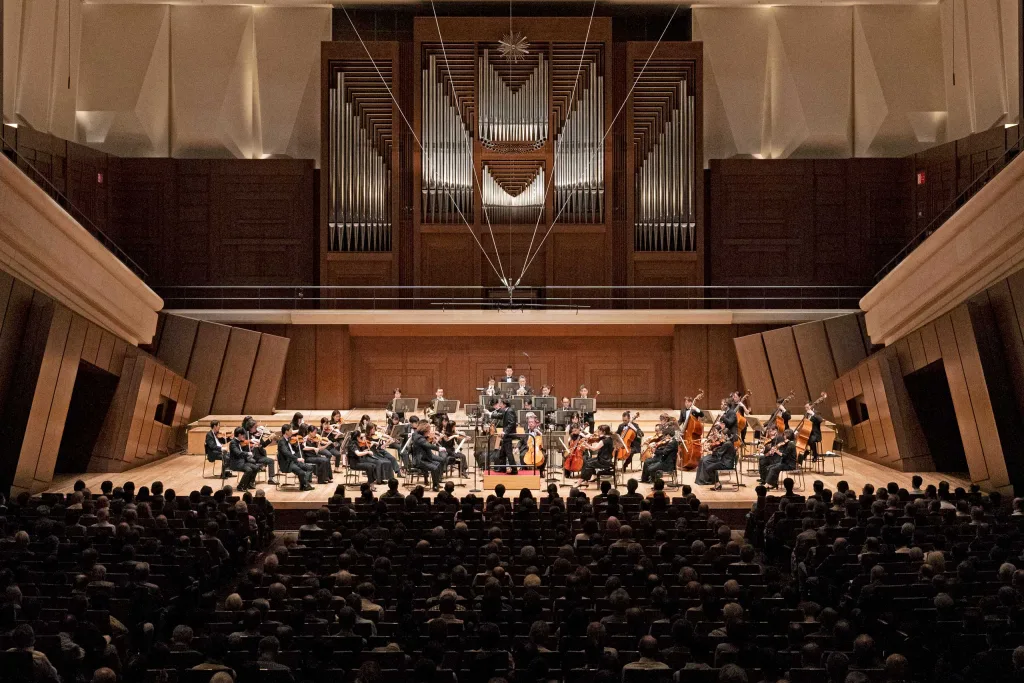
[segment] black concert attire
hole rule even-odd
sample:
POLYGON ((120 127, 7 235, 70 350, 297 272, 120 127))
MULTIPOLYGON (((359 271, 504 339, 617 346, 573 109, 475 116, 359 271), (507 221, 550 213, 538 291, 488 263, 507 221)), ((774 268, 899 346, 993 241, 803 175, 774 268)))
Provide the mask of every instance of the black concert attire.
POLYGON ((778 480, 781 472, 796 469, 797 465, 796 442, 791 440, 785 443, 780 450, 780 457, 778 462, 768 468, 766 480, 766 484, 770 486, 778 486, 778 480))
POLYGON ((510 405, 494 413, 495 423, 502 431, 500 447, 497 457, 491 465, 492 468, 498 467, 509 473, 515 473, 517 469, 514 454, 514 440, 519 436, 516 434, 517 424, 516 412, 510 405))
POLYGON ((340 431, 341 422, 333 422, 328 424, 328 430, 325 435, 329 440, 329 444, 324 449, 328 454, 329 459, 333 459, 335 464, 335 469, 340 469, 342 465, 342 444, 344 436, 340 431), (333 437, 328 435, 336 432, 333 437))
POLYGON ((589 429, 592 434, 595 432, 595 413, 591 412, 581 412, 581 417, 583 421, 588 425, 589 429))
POLYGON ((657 447, 652 456, 644 463, 642 473, 641 481, 644 483, 650 483, 654 480, 656 472, 669 472, 676 469, 677 459, 679 451, 679 443, 674 436, 657 447))
POLYGON ((296 475, 300 483, 301 490, 311 490, 312 466, 299 462, 297 455, 292 445, 288 439, 282 437, 277 444, 277 463, 281 474, 290 473, 296 475))
POLYGON ((397 459, 376 443, 372 443, 370 449, 372 454, 369 458, 378 465, 381 474, 385 481, 397 477, 400 469, 397 459))
POLYGON ((766 441, 761 456, 758 463, 759 473, 759 481, 763 483, 767 480, 769 469, 780 461, 781 455, 776 453, 766 455, 776 446, 785 442, 785 437, 781 434, 777 434, 773 439, 766 441))
POLYGON ((720 444, 711 454, 701 458, 696 471, 695 483, 699 485, 717 484, 719 480, 718 470, 729 470, 735 468, 736 458, 736 451, 733 440, 738 437, 736 407, 728 409, 722 416, 721 420, 726 432, 727 437, 724 443, 720 444))
POLYGON ((395 403, 397 399, 392 399, 389 403, 387 407, 387 411, 390 412, 392 416, 396 416, 399 418, 399 422, 404 422, 406 421, 404 412, 394 412, 395 403))
POLYGON ((447 457, 447 461, 458 463, 459 467, 460 476, 465 477, 468 469, 468 463, 465 454, 456 450, 460 436, 457 434, 450 435, 442 434, 439 440, 441 445, 446 451, 447 457))
POLYGON ((243 473, 238 485, 239 490, 244 490, 252 488, 255 483, 256 475, 259 470, 259 466, 250 460, 251 454, 242 448, 238 438, 232 438, 229 444, 229 469, 243 473))
POLYGON ((331 483, 333 480, 333 475, 330 464, 330 460, 324 449, 319 449, 319 442, 315 441, 317 434, 314 429, 306 436, 302 449, 302 458, 305 463, 314 467, 314 471, 317 476, 317 483, 322 484, 331 483))
POLYGON ((614 441, 612 435, 600 437, 601 447, 596 453, 589 450, 584 453, 583 465, 581 471, 581 477, 582 481, 588 481, 597 474, 610 471, 614 471, 614 441))
POLYGON ((346 450, 348 467, 353 470, 365 472, 370 483, 382 483, 384 480, 378 462, 374 461, 370 456, 358 455, 357 451, 364 450, 359 447, 358 442, 359 433, 354 431, 348 441, 346 450))
POLYGON ((529 396, 534 396, 533 388, 527 384, 527 385, 518 385, 515 391, 516 395, 529 396), (523 392, 520 395, 520 390, 523 392))
MULTIPOLYGON (((205 453, 208 461, 213 462, 225 460, 225 454, 222 447, 225 442, 220 439, 212 429, 206 434, 205 443, 205 453)), ((230 473, 226 464, 222 468, 222 477, 227 477, 230 473)))
MULTIPOLYGON (((528 451, 530 440, 528 437, 532 436, 535 437, 537 445, 543 449, 543 432, 538 426, 537 428, 522 435, 519 445, 519 462, 525 468, 534 468, 540 471, 542 477, 544 473, 544 464, 538 465, 527 465, 524 459, 528 451)), ((545 454, 545 464, 546 462, 546 452, 545 454)))
POLYGON ((439 487, 444 463, 437 454, 439 450, 439 446, 433 443, 423 434, 415 430, 412 434, 411 457, 414 468, 429 473, 433 486, 439 487))
POLYGON ((681 410, 678 424, 680 429, 685 429, 689 416, 692 415, 698 419, 702 418, 704 414, 701 410, 694 405, 693 405, 688 409, 681 410))
MULTIPOLYGON (((811 424, 811 432, 808 438, 807 446, 812 455, 812 462, 816 462, 820 456, 818 444, 822 441, 821 426, 823 419, 816 413, 812 413, 806 418, 811 424)), ((801 461, 805 456, 805 454, 800 454, 801 461)))
POLYGON ((250 447, 254 462, 258 465, 267 468, 269 484, 275 484, 275 462, 267 454, 265 446, 272 440, 268 436, 258 439, 255 432, 248 432, 248 438, 259 445, 250 447))
POLYGON ((781 418, 784 427, 780 431, 781 435, 785 430, 790 428, 790 421, 792 417, 791 413, 787 409, 783 408, 782 412, 777 415, 777 418, 781 418))
POLYGON ((643 432, 635 422, 631 421, 620 424, 617 429, 616 434, 622 437, 628 427, 632 425, 635 431, 635 436, 630 446, 630 452, 623 464, 623 469, 627 469, 630 467, 633 457, 641 452, 641 442, 644 436, 643 432))

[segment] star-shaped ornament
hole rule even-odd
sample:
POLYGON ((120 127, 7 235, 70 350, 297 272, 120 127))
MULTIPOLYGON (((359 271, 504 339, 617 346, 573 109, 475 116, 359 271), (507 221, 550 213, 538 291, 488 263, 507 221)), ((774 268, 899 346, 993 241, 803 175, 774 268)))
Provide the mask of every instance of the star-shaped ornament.
POLYGON ((524 35, 520 31, 512 32, 511 31, 503 36, 498 45, 499 54, 510 63, 516 63, 523 60, 529 53, 529 43, 524 35))

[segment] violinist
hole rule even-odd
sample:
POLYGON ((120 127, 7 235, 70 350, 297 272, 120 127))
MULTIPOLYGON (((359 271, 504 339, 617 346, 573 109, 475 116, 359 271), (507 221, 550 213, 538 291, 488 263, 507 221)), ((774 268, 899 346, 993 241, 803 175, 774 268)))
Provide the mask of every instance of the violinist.
MULTIPOLYGON (((595 429, 595 412, 585 412, 581 415, 583 419, 587 424, 591 433, 594 433, 595 429)), ((579 394, 580 398, 589 398, 589 389, 584 385, 579 386, 579 394)))
POLYGON ((435 493, 440 490, 441 474, 445 463, 436 455, 439 450, 439 446, 431 440, 433 425, 426 421, 420 421, 418 427, 412 434, 411 456, 413 467, 429 473, 432 481, 432 489, 435 493))
POLYGON ((397 414, 399 422, 405 422, 405 416, 404 412, 395 412, 396 401, 402 398, 402 392, 400 388, 395 388, 394 390, 393 397, 386 408, 385 415, 389 422, 397 414))
POLYGON ((499 452, 496 458, 496 462, 492 463, 492 467, 497 466, 503 469, 506 473, 515 474, 517 469, 513 453, 513 441, 518 437, 516 433, 517 425, 516 411, 510 406, 507 397, 500 396, 495 406, 495 410, 490 413, 491 418, 501 430, 501 440, 499 452))
POLYGON ((717 471, 734 469, 737 455, 734 441, 737 437, 737 403, 732 396, 723 402, 724 411, 709 436, 709 440, 721 433, 721 442, 716 445, 710 454, 701 458, 696 471, 695 483, 699 485, 711 485, 715 491, 722 489, 717 471))
POLYGON ((312 465, 317 475, 317 483, 325 484, 333 482, 333 475, 330 465, 330 461, 325 449, 323 449, 320 435, 317 429, 311 425, 303 424, 298 433, 302 436, 301 449, 302 458, 305 464, 312 465))
POLYGON ((787 429, 784 433, 784 442, 779 448, 779 460, 767 470, 767 475, 764 483, 770 488, 774 489, 778 489, 778 479, 781 472, 793 470, 797 467, 797 458, 795 436, 793 430, 787 429))
POLYGON ((767 479, 770 468, 779 462, 780 456, 780 447, 785 441, 784 434, 779 431, 774 423, 767 425, 765 432, 765 439, 758 460, 759 478, 758 482, 764 484, 767 479))
POLYGON ((323 444, 322 452, 329 460, 333 460, 340 466, 341 453, 340 448, 340 433, 331 424, 327 416, 320 419, 319 433, 323 444))
POLYGON ((373 458, 373 452, 368 442, 357 429, 351 433, 347 440, 346 446, 348 466, 352 470, 365 472, 369 483, 381 484, 385 481, 378 461, 373 458))
POLYGON ((656 477, 656 473, 674 471, 676 467, 676 460, 678 453, 678 443, 676 439, 676 429, 674 425, 670 424, 662 428, 662 438, 653 444, 654 453, 644 464, 641 479, 641 483, 651 483, 656 477))
POLYGON ((251 460, 261 468, 266 468, 268 472, 268 485, 276 485, 275 472, 275 462, 267 454, 266 447, 273 440, 270 432, 262 427, 252 416, 247 416, 243 419, 242 426, 246 432, 250 444, 248 449, 252 455, 251 460))
POLYGON ((342 444, 345 436, 341 429, 341 410, 333 410, 327 425, 328 431, 325 433, 332 443, 331 451, 334 453, 335 469, 340 470, 342 463, 342 455, 343 451, 342 444))
POLYGON ((626 411, 622 413, 623 422, 617 427, 616 434, 623 438, 628 429, 632 429, 635 435, 630 445, 630 450, 629 454, 623 462, 623 469, 629 469, 633 456, 640 453, 642 440, 644 433, 635 422, 630 411, 626 411))
MULTIPOLYGON (((227 449, 227 443, 221 437, 220 421, 216 420, 212 420, 210 424, 210 431, 206 433, 205 442, 205 449, 206 457, 209 462, 215 462, 219 460, 226 461, 227 449)), ((229 468, 222 463, 222 478, 226 478, 231 475, 229 468)))
POLYGON ((256 475, 260 467, 252 460, 252 456, 249 450, 249 443, 246 430, 240 426, 235 428, 232 439, 229 443, 229 466, 231 470, 243 473, 236 490, 247 491, 254 487, 256 475))
POLYGON ((364 428, 364 442, 369 444, 371 455, 371 460, 379 466, 379 470, 384 480, 399 476, 401 472, 398 460, 385 449, 379 441, 379 437, 376 430, 376 425, 371 421, 366 424, 364 428))
POLYGON ((468 466, 467 460, 465 454, 460 451, 465 440, 465 435, 456 429, 455 422, 446 415, 442 421, 439 437, 439 445, 446 450, 448 462, 456 462, 459 466, 460 477, 464 478, 467 476, 468 466))
POLYGON ((519 445, 520 463, 525 467, 530 468, 537 468, 543 476, 544 470, 544 462, 534 463, 527 463, 526 458, 532 442, 536 450, 535 456, 543 457, 540 447, 543 437, 540 423, 535 413, 529 412, 526 416, 527 420, 526 431, 525 435, 523 435, 519 445))
POLYGON ((300 483, 300 491, 309 491, 315 489, 311 484, 313 466, 299 462, 297 446, 292 443, 294 439, 290 422, 282 425, 281 436, 277 444, 277 461, 279 469, 282 474, 289 473, 296 475, 300 483))
POLYGON ((601 425, 598 429, 597 434, 590 438, 589 442, 584 444, 586 451, 581 472, 582 481, 587 482, 598 473, 614 472, 614 462, 613 458, 614 446, 614 440, 609 425, 601 425))

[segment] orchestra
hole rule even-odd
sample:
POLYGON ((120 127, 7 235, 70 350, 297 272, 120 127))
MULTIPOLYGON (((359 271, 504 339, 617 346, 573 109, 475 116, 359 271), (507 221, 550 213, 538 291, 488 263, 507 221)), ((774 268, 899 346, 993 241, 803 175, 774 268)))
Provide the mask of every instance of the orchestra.
POLYGON ((818 461, 823 419, 815 409, 825 396, 806 404, 798 423, 786 406, 794 394, 776 399, 774 411, 762 423, 751 417, 756 439, 746 442, 749 392, 733 391, 722 402, 718 413, 704 412, 696 405, 704 390, 685 397, 679 412, 661 412, 650 436, 640 426, 639 413, 623 411, 618 426, 595 425, 596 403, 586 385, 579 385, 577 397, 562 396, 556 405, 553 385, 543 382, 537 395, 524 373, 516 373, 510 364, 501 378, 489 376, 479 391, 479 409, 465 412, 471 419, 459 422, 449 402, 442 387, 437 387, 431 400, 419 412, 414 399, 404 402, 401 388, 396 388, 384 408, 385 423, 379 429, 369 414, 362 415, 357 423, 346 424, 339 409, 309 425, 300 411, 275 434, 247 415, 229 439, 222 437, 220 423, 212 420, 205 436, 205 455, 209 461, 223 460, 222 477, 239 476, 238 490, 253 490, 258 473, 266 471, 268 484, 276 485, 279 472, 296 476, 300 492, 331 483, 335 472, 363 472, 370 487, 401 477, 424 476, 436 492, 445 480, 466 479, 472 475, 534 473, 568 487, 574 479, 583 487, 597 475, 622 475, 639 470, 639 483, 653 484, 666 473, 677 474, 668 486, 681 486, 681 472, 694 471, 694 483, 721 491, 719 472, 736 469, 741 452, 756 457, 758 483, 777 488, 780 474, 799 467, 806 457, 818 461), (267 456, 267 446, 276 441, 277 459, 267 456), (469 448, 477 469, 470 468, 469 448))

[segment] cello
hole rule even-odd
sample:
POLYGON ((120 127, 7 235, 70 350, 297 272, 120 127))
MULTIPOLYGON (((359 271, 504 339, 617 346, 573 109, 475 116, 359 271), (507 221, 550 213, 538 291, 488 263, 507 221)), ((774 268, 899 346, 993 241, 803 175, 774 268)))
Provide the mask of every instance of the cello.
POLYGON ((633 423, 639 416, 639 412, 635 412, 632 416, 627 427, 623 432, 621 438, 624 444, 624 447, 616 449, 616 460, 623 461, 629 459, 631 451, 631 445, 636 438, 637 434, 637 430, 633 423))
POLYGON ((577 473, 581 471, 583 462, 583 445, 584 439, 581 433, 577 433, 575 441, 570 440, 570 445, 568 445, 563 460, 563 470, 567 473, 577 473))
MULTIPOLYGON (((696 468, 702 455, 701 440, 703 433, 703 425, 699 419, 691 413, 687 417, 686 423, 682 426, 683 436, 677 457, 677 465, 679 469, 690 471, 696 468)), ((704 397, 701 389, 691 401, 691 407, 696 407, 696 401, 704 397)))
POLYGON ((538 468, 543 466, 545 462, 545 457, 540 437, 532 433, 527 436, 527 448, 522 457, 522 462, 526 467, 538 468))
MULTIPOLYGON (((797 449, 797 453, 801 455, 806 452, 810 435, 813 428, 812 422, 807 419, 806 411, 794 431, 797 449)), ((823 401, 827 396, 826 392, 821 392, 821 395, 813 402, 809 404, 812 409, 823 401)))

